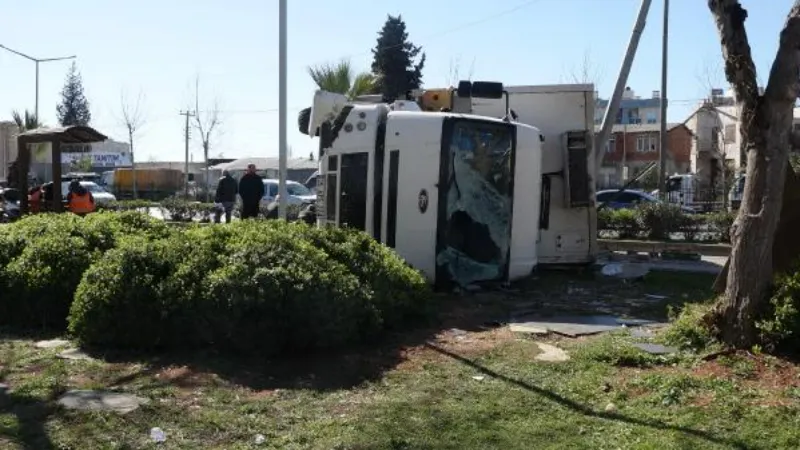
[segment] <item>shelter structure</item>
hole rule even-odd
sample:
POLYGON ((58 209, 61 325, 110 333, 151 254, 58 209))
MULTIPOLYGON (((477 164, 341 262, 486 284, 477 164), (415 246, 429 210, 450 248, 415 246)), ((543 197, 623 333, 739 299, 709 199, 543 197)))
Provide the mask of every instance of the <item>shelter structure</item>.
POLYGON ((18 166, 21 176, 19 182, 19 188, 22 193, 21 206, 23 214, 28 211, 27 193, 28 189, 28 174, 30 169, 31 157, 31 149, 30 144, 51 143, 52 161, 53 187, 52 210, 58 212, 63 211, 62 196, 62 185, 61 144, 75 144, 99 142, 107 140, 107 136, 88 126, 67 126, 69 127, 45 128, 39 128, 22 133, 17 136, 18 154, 18 166))

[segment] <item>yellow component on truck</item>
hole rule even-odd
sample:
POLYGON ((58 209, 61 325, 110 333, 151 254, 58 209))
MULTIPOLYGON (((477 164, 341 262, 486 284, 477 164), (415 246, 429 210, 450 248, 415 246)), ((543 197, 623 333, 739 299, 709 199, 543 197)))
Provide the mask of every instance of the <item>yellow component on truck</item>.
POLYGON ((419 98, 420 107, 424 111, 440 111, 444 108, 449 109, 452 107, 452 89, 448 88, 446 89, 437 89, 425 90, 419 98))

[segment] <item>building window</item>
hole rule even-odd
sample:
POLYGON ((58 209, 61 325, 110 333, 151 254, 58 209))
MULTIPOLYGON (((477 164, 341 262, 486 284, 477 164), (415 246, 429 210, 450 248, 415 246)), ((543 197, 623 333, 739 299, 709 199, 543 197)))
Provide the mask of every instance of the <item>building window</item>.
POLYGON ((615 137, 611 137, 607 142, 606 144, 605 151, 607 153, 611 153, 615 152, 616 148, 616 144, 615 137))
POLYGON ((658 140, 658 135, 654 134, 646 134, 637 136, 636 144, 636 148, 637 152, 653 152, 657 150, 658 140))
POLYGON ((639 124, 641 123, 641 119, 639 115, 639 109, 637 108, 632 108, 634 109, 629 109, 627 112, 627 123, 630 124, 639 124))
POLYGON ((713 127, 711 131, 711 142, 712 148, 716 149, 719 148, 719 139, 720 129, 717 127, 713 127))
POLYGON ((657 123, 657 115, 655 111, 648 111, 646 114, 646 123, 649 124, 653 124, 657 123))
POLYGON ((736 124, 729 124, 724 126, 724 133, 723 140, 725 144, 732 143, 736 143, 736 124))

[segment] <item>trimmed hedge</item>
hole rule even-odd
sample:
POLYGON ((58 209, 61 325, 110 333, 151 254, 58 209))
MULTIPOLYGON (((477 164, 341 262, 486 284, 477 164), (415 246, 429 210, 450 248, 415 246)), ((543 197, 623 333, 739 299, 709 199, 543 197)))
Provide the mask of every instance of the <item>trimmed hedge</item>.
POLYGON ((106 251, 114 247, 121 236, 140 235, 149 239, 159 239, 172 235, 172 230, 164 224, 137 213, 130 212, 117 214, 105 213, 94 214, 84 218, 69 214, 41 214, 28 216, 12 224, 6 225, 0 239, 0 324, 21 327, 34 326, 48 328, 63 329, 66 325, 66 318, 76 290, 85 270, 106 251))
POLYGON ((699 240, 730 243, 730 229, 735 218, 734 213, 722 212, 710 214, 685 214, 678 206, 666 204, 646 204, 633 209, 612 210, 605 208, 598 210, 597 222, 598 226, 598 233, 603 237, 616 237, 622 239, 639 239, 662 240, 678 239, 691 242, 699 240))
POLYGON ((3 228, 0 240, 0 322, 20 326, 67 327, 70 333, 84 345, 133 349, 217 348, 236 352, 269 355, 332 348, 369 341, 385 329, 398 329, 412 319, 425 317, 430 291, 422 275, 404 263, 395 253, 363 233, 336 228, 321 229, 280 221, 245 221, 224 226, 175 228, 136 212, 107 212, 86 216, 42 214, 28 217, 3 228))

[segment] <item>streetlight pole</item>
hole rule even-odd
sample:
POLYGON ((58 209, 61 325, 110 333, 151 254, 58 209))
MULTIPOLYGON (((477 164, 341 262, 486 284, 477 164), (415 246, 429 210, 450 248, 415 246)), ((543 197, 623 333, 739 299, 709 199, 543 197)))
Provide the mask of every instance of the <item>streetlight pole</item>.
POLYGON ((0 48, 15 54, 31 61, 35 62, 35 108, 34 113, 38 122, 39 118, 38 109, 39 103, 39 64, 43 62, 49 62, 65 60, 76 59, 76 55, 62 57, 48 58, 36 58, 12 49, 0 44, 0 48))
POLYGON ((286 188, 287 172, 287 57, 287 0, 279 0, 279 196, 279 217, 286 221, 288 214, 288 201, 286 188))

